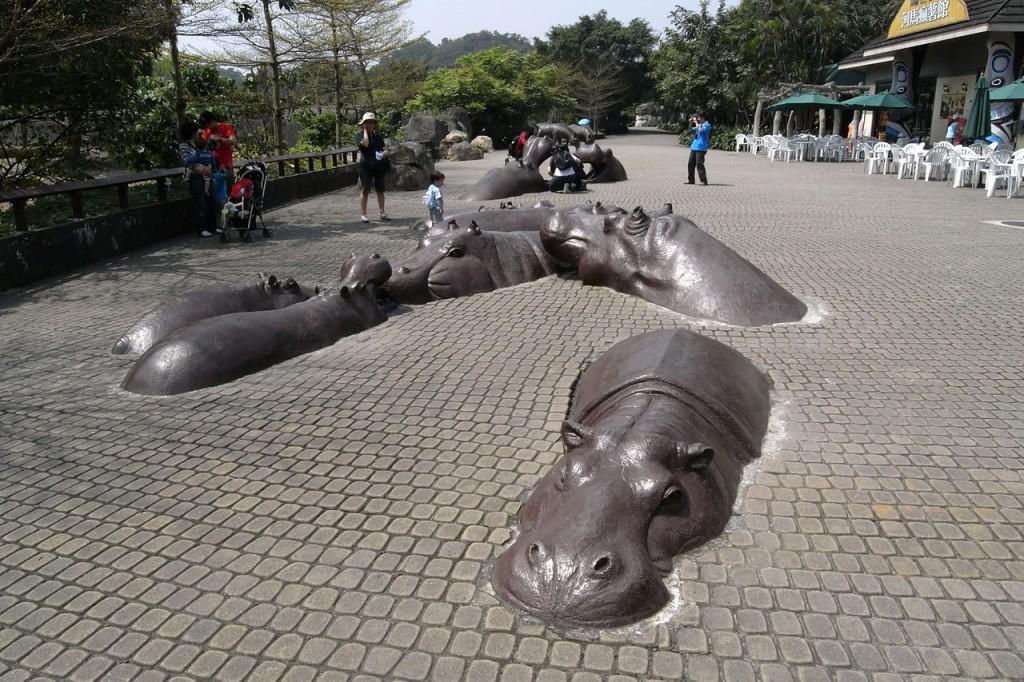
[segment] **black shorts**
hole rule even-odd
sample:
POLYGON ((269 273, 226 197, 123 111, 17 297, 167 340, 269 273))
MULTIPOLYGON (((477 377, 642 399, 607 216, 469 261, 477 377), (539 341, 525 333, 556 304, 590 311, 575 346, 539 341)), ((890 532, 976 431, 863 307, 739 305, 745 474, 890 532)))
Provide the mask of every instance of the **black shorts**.
POLYGON ((375 189, 379 193, 385 192, 385 180, 387 172, 387 167, 385 166, 378 168, 372 168, 365 164, 359 163, 359 174, 363 192, 368 193, 371 189, 375 189))

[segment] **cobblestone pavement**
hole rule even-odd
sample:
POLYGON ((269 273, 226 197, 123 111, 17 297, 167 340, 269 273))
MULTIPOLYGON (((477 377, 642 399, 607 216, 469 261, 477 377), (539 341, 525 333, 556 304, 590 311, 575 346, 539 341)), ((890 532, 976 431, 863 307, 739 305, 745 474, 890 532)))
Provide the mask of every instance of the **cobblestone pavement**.
MULTIPOLYGON (((1024 290, 1024 232, 981 222, 1020 215, 1020 200, 985 199, 984 192, 862 174, 860 165, 770 164, 763 158, 714 152, 708 158, 712 187, 682 186, 686 152, 668 137, 635 135, 608 141, 631 174, 626 183, 594 187, 588 197, 628 206, 669 202, 827 314, 816 322, 748 330, 696 323, 635 299, 559 277, 476 297, 409 308, 376 329, 228 385, 171 398, 134 397, 116 388, 132 360, 107 354, 112 341, 132 322, 173 292, 268 271, 325 283, 352 250, 398 256, 412 249, 411 218, 368 227, 359 225, 354 191, 339 192, 272 212, 276 238, 247 245, 181 239, 0 297, 0 680, 367 680, 595 680, 688 679, 911 680, 1024 678, 1024 415, 1024 290), (771 374, 775 409, 767 454, 748 470, 749 484, 723 537, 677 560, 677 600, 654 621, 611 632, 561 631, 532 622, 499 606, 488 584, 490 565, 512 533, 519 504, 560 453, 556 435, 580 367, 617 340, 642 331, 677 326, 696 328, 738 349, 771 374)), ((497 152, 478 162, 447 164, 449 205, 466 185, 504 156, 497 152)), ((417 192, 390 198, 393 217, 420 216, 417 192)))

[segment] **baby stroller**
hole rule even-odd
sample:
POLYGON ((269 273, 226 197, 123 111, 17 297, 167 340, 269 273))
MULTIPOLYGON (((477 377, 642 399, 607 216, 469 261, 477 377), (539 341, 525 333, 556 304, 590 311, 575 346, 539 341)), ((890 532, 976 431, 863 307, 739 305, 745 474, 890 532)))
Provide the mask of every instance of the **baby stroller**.
POLYGON ((221 242, 230 242, 229 230, 237 230, 240 238, 247 243, 252 241, 257 218, 262 228, 262 235, 268 239, 272 234, 265 224, 262 213, 268 179, 267 167, 259 161, 249 161, 242 166, 237 175, 222 213, 223 223, 221 242))

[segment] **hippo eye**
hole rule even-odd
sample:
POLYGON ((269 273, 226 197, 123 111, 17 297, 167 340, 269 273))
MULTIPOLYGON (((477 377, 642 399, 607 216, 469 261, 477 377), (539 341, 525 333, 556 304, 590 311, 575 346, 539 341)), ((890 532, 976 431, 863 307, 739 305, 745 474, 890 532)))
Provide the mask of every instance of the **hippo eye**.
POLYGON ((464 256, 464 252, 461 248, 456 246, 457 247, 452 247, 447 251, 446 256, 453 258, 460 258, 464 256))
POLYGON ((668 508, 679 504, 683 500, 684 496, 683 492, 679 487, 671 486, 665 492, 660 506, 663 508, 668 508))
POLYGON ((558 478, 555 484, 556 490, 564 491, 566 486, 568 475, 568 462, 561 467, 558 478))

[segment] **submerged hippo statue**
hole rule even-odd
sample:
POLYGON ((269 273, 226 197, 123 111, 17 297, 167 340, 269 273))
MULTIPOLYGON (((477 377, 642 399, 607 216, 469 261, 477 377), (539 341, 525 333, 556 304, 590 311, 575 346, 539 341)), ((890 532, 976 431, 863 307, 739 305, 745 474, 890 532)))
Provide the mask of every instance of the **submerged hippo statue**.
POLYGON ((537 132, 538 136, 545 136, 551 138, 556 141, 563 141, 567 143, 573 142, 576 137, 574 133, 570 127, 562 123, 546 122, 536 124, 537 132))
POLYGON ((112 354, 142 353, 172 332, 199 320, 230 313, 280 309, 305 300, 316 293, 307 291, 291 278, 282 281, 274 275, 267 276, 260 272, 255 282, 241 286, 213 287, 184 293, 162 304, 138 321, 122 336, 117 340, 111 350, 112 354))
POLYGON ((685 218, 672 214, 670 207, 650 217, 639 207, 630 214, 597 215, 580 212, 558 211, 541 231, 542 242, 553 256, 576 267, 583 284, 605 286, 640 298, 689 316, 741 326, 754 326, 801 320, 808 310, 803 303, 751 263, 685 218))
MULTIPOLYGON (((527 231, 539 233, 540 229, 552 218, 556 210, 550 203, 546 206, 537 205, 527 208, 504 207, 499 209, 480 209, 476 211, 455 214, 429 227, 417 247, 422 248, 427 243, 432 243, 437 236, 446 234, 452 229, 452 225, 474 225, 486 232, 516 232, 527 231)), ((616 212, 625 213, 623 209, 597 201, 578 205, 563 210, 600 214, 616 212)))
POLYGON ((547 183, 535 167, 521 166, 514 164, 504 167, 491 169, 470 188, 464 198, 469 201, 482 201, 507 198, 529 193, 547 192, 548 187, 547 183))
POLYGON ((588 125, 570 124, 568 127, 573 134, 575 138, 576 143, 583 144, 591 144, 596 138, 595 131, 588 125))
POLYGON ((155 345, 139 358, 122 383, 122 387, 129 392, 148 395, 172 395, 226 383, 297 356, 329 346, 343 337, 368 329, 387 320, 377 301, 377 289, 392 274, 388 261, 375 254, 350 258, 342 268, 341 279, 347 284, 334 291, 321 293, 303 302, 278 310, 236 313, 201 320, 177 331, 155 345))
POLYGON ((554 274, 565 267, 544 250, 537 232, 485 232, 475 225, 461 226, 450 222, 447 233, 423 239, 420 249, 401 261, 396 261, 393 274, 384 287, 384 291, 394 302, 415 304, 476 294, 531 281, 554 274))
POLYGON ((550 137, 543 135, 534 135, 528 139, 523 152, 523 161, 524 165, 539 170, 543 164, 553 153, 555 146, 555 141, 550 137))
POLYGON ((566 455, 543 477, 519 513, 519 537, 498 559, 491 578, 499 598, 550 623, 610 628, 639 620, 658 612, 670 599, 661 578, 672 570, 674 555, 696 547, 721 533, 730 517, 745 464, 759 455, 770 412, 768 379, 742 355, 722 344, 684 329, 646 333, 618 343, 586 369, 579 381, 570 414, 561 431, 566 455))
POLYGON ((602 183, 623 181, 628 179, 626 172, 620 161, 614 155, 611 149, 602 149, 597 143, 580 145, 575 154, 585 163, 591 166, 585 177, 585 181, 589 183, 602 183))

